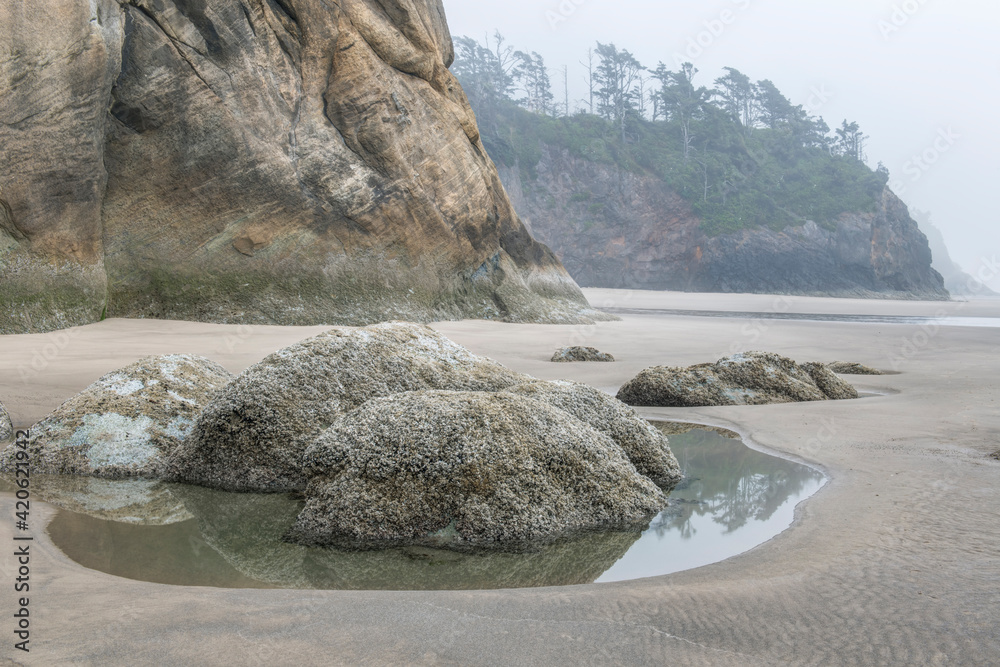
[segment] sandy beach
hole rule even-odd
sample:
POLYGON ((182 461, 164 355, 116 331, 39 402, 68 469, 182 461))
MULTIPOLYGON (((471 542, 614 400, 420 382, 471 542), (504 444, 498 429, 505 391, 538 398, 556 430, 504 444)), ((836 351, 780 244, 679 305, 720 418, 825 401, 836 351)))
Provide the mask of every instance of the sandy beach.
MULTIPOLYGON (((364 592, 221 589, 167 586, 116 578, 74 564, 49 542, 40 525, 55 511, 42 503, 32 504, 31 585, 31 653, 13 650, 12 593, 4 595, 0 664, 378 664, 977 665, 1000 664, 1000 539, 999 461, 989 457, 1000 448, 1000 329, 988 327, 686 316, 656 312, 678 310, 917 316, 1000 318, 1000 299, 966 302, 905 302, 587 290, 592 305, 627 310, 620 321, 587 326, 519 325, 480 321, 443 322, 432 326, 473 351, 540 378, 575 380, 612 391, 647 366, 704 363, 741 350, 769 350, 803 361, 856 361, 899 374, 849 378, 860 389, 877 395, 851 401, 742 407, 641 410, 646 417, 694 421, 737 430, 750 445, 822 467, 832 481, 797 509, 794 527, 747 553, 713 565, 657 578, 573 587, 462 592, 364 592), (615 364, 553 364, 548 361, 556 347, 585 344, 616 355, 615 364)), ((49 334, 0 337, 0 396, 17 426, 27 426, 107 372, 151 354, 190 353, 207 356, 236 373, 285 345, 316 334, 327 327, 248 327, 170 321, 114 320, 49 334)), ((1 494, 0 540, 13 545, 13 495, 1 494)), ((4 549, 1 584, 7 589, 17 574, 12 549, 4 549)))

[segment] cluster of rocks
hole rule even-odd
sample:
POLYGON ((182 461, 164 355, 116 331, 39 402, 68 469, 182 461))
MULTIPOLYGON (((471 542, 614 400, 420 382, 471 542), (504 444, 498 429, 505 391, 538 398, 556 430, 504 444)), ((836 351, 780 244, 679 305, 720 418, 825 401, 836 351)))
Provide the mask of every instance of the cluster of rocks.
POLYGON ((838 377, 821 362, 799 364, 788 358, 765 352, 749 352, 724 358, 713 364, 700 364, 685 368, 660 366, 646 369, 620 388, 617 396, 620 401, 634 406, 683 407, 750 405, 810 401, 854 399, 860 396, 855 388, 838 377))
POLYGON ((614 362, 615 358, 610 354, 601 352, 595 348, 589 347, 574 346, 562 348, 556 351, 551 359, 552 362, 614 362))
MULTIPOLYGON (((386 323, 355 330, 335 329, 272 354, 235 378, 210 360, 183 355, 149 358, 104 376, 35 426, 29 447, 38 472, 185 482, 230 491, 263 492, 304 491, 305 507, 289 529, 288 538, 302 543, 364 548, 404 544, 440 546, 517 548, 578 529, 641 524, 666 505, 665 491, 682 477, 665 437, 629 407, 596 389, 570 382, 547 382, 514 372, 489 359, 477 356, 427 327, 404 323, 386 323)), ((10 447, 0 455, 0 468, 11 469, 14 454, 10 447)))
POLYGON ((373 398, 405 392, 432 389, 496 392, 529 379, 491 360, 479 357, 427 327, 398 323, 385 323, 356 330, 334 329, 273 353, 238 376, 202 410, 193 433, 170 461, 170 477, 177 480, 226 490, 275 492, 302 489, 307 484, 301 458, 307 446, 342 415, 373 398))

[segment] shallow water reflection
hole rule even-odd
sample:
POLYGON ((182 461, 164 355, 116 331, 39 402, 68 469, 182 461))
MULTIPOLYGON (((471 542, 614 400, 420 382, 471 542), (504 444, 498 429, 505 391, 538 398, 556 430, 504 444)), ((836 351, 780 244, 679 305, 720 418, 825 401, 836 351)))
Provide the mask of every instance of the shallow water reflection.
MULTIPOLYGON (((699 429, 670 436, 671 446, 686 474, 685 482, 671 494, 671 506, 652 520, 646 531, 617 530, 579 534, 541 547, 532 553, 469 554, 418 547, 369 552, 347 552, 288 544, 280 541, 302 504, 288 495, 233 494, 183 485, 164 485, 159 497, 166 493, 194 518, 165 525, 127 523, 102 511, 59 511, 47 529, 55 544, 72 559, 87 567, 123 577, 162 583, 226 587, 267 587, 321 589, 470 589, 582 584, 665 574, 722 560, 766 541, 790 525, 795 505, 822 486, 823 475, 805 466, 757 452, 717 432, 699 429)), ((73 509, 89 510, 89 504, 77 502, 73 509)), ((82 487, 77 479, 73 496, 78 498, 82 487)))

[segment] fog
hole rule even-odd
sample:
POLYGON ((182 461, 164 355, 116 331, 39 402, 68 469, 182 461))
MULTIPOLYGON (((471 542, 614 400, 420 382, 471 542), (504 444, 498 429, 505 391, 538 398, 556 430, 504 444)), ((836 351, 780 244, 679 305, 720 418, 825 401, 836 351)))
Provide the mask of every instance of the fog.
POLYGON ((980 0, 846 0, 811 2, 796 0, 741 0, 642 2, 638 0, 513 0, 485 3, 480 0, 444 0, 452 33, 482 39, 497 28, 516 49, 540 52, 551 71, 557 100, 563 100, 562 67, 569 66, 571 109, 584 94, 582 61, 595 41, 611 42, 632 52, 648 68, 662 61, 675 70, 678 61, 692 61, 700 71, 696 83, 709 86, 725 66, 736 67, 754 80, 771 79, 790 100, 837 127, 843 119, 857 122, 870 138, 867 144, 868 164, 874 168, 881 160, 891 172, 890 185, 913 208, 928 212, 944 235, 954 260, 970 273, 982 273, 992 288, 1000 290, 1000 278, 994 257, 1000 258, 1000 225, 996 225, 1000 145, 997 115, 1000 62, 1000 6, 980 0))

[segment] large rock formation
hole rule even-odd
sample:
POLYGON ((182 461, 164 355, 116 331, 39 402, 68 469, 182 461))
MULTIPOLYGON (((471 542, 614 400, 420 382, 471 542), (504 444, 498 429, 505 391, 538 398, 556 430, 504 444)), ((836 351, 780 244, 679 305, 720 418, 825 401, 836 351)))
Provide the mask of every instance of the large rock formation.
POLYGON ((288 537, 300 543, 372 548, 417 543, 451 547, 513 547, 553 538, 569 530, 633 524, 648 520, 666 505, 666 496, 650 479, 638 473, 621 448, 611 439, 566 412, 536 400, 507 393, 423 391, 375 399, 344 415, 307 450, 305 461, 310 480, 306 492, 306 503, 288 537))
POLYGON ((691 206, 658 177, 622 170, 612 165, 575 157, 567 151, 543 145, 539 161, 529 172, 536 176, 530 182, 523 178, 525 164, 519 168, 501 167, 500 174, 516 207, 535 236, 551 246, 572 276, 583 286, 593 287, 718 292, 744 292, 947 299, 941 276, 931 268, 931 255, 926 239, 908 213, 906 206, 886 188, 875 212, 842 214, 830 230, 811 222, 777 231, 761 227, 717 236, 705 235, 691 206))
POLYGON ((304 488, 306 481, 302 468, 302 457, 308 445, 344 413, 374 398, 409 391, 436 389, 495 392, 531 379, 486 358, 476 356, 428 327, 406 323, 384 323, 353 331, 335 329, 280 350, 249 368, 223 389, 200 415, 191 435, 176 452, 169 464, 171 479, 229 490, 248 491, 284 491, 304 488))
MULTIPOLYGON (((32 471, 38 473, 85 475, 113 478, 132 477, 159 478, 165 461, 191 431, 199 414, 217 392, 234 377, 225 368, 207 359, 191 355, 169 355, 146 358, 105 375, 78 394, 68 400, 30 429, 29 453, 32 471)), ((13 470, 17 450, 12 444, 0 454, 0 469, 13 470)))
POLYGON ((231 322, 360 323, 396 318, 495 317, 515 321, 570 321, 592 316, 581 293, 549 250, 533 240, 514 212, 482 143, 466 97, 450 71, 452 45, 440 0, 350 0, 333 4, 317 0, 3 0, 0 4, 0 91, 6 100, 0 112, 0 266, 0 333, 45 330, 112 316, 181 318, 231 322))
POLYGON ((682 407, 752 405, 829 400, 857 399, 860 395, 853 386, 842 380, 823 364, 814 362, 799 364, 791 359, 772 353, 748 352, 724 358, 713 364, 701 364, 685 368, 660 366, 645 369, 620 388, 617 397, 622 402, 635 406, 682 407))

